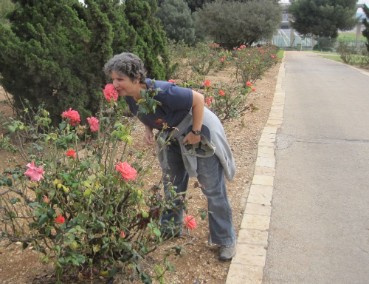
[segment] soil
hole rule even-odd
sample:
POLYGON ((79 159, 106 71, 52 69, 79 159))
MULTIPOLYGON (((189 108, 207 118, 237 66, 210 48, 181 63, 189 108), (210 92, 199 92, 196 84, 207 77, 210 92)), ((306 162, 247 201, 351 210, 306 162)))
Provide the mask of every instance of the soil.
MULTIPOLYGON (((260 136, 269 114, 274 94, 280 63, 267 70, 262 79, 255 82, 256 91, 249 95, 247 103, 250 107, 239 118, 228 120, 223 124, 236 161, 237 171, 235 178, 232 182, 227 183, 228 194, 233 210, 233 218, 236 231, 239 229, 253 175, 257 153, 257 147, 260 136)), ((175 268, 173 272, 167 272, 164 283, 207 283, 216 284, 225 283, 230 263, 217 261, 217 247, 208 244, 208 229, 207 220, 201 220, 197 218, 198 228, 186 234, 180 238, 174 239, 165 243, 155 255, 162 253, 174 246, 182 246, 180 255, 170 257, 170 261, 175 268)), ((22 250, 21 244, 13 244, 5 247, 4 242, 0 242, 0 283, 53 283, 53 269, 51 265, 42 263, 38 253, 29 248, 22 250)), ((195 179, 190 184, 187 195, 189 208, 189 214, 195 215, 198 210, 207 208, 207 203, 205 197, 195 185, 195 179)), ((0 123, 3 118, 13 114, 5 93, 1 88, 0 90, 0 123)), ((13 154, 0 149, 0 172, 10 164, 17 162, 13 154)), ((229 72, 221 71, 206 78, 213 82, 229 80, 229 72)), ((146 261, 148 265, 154 262, 154 256, 148 256, 146 261)), ((136 135, 142 135, 142 128, 138 127, 136 135)), ((123 280, 116 279, 113 283, 123 283, 123 280)), ((92 283, 105 283, 102 279, 92 283)))

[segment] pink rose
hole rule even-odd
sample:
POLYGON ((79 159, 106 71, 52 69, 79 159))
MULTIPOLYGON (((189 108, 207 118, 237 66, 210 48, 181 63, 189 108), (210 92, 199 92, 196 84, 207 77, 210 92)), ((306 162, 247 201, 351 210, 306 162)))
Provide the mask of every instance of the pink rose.
POLYGON ((122 178, 126 181, 135 180, 137 176, 137 171, 126 162, 119 162, 115 167, 116 170, 121 174, 122 178))
POLYGON ((88 116, 87 121, 90 127, 91 132, 97 132, 99 129, 99 120, 95 117, 89 117, 88 116))
POLYGON ((68 119, 71 126, 75 126, 80 123, 80 116, 78 112, 77 111, 70 108, 68 111, 64 111, 62 114, 62 117, 68 119))
POLYGON ((195 220, 194 216, 190 215, 186 215, 184 219, 184 224, 187 229, 192 230, 196 228, 197 226, 196 220, 195 220))
POLYGON ((109 103, 112 99, 114 101, 117 101, 118 97, 118 93, 115 88, 113 84, 106 84, 105 89, 104 87, 103 93, 105 98, 109 103))
POLYGON ((206 105, 209 106, 211 105, 213 101, 213 97, 211 95, 210 97, 206 97, 205 100, 206 105))
POLYGON ((252 85, 253 84, 249 81, 247 81, 246 84, 247 87, 251 87, 252 85))
POLYGON ((26 171, 24 174, 30 178, 32 182, 33 181, 40 181, 43 177, 44 171, 42 167, 39 167, 35 166, 34 161, 31 162, 26 165, 28 169, 26 171))

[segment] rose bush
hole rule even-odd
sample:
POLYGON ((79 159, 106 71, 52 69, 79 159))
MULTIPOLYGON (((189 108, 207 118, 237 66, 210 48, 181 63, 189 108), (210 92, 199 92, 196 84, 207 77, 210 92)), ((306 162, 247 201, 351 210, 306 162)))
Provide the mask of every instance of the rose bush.
POLYGON ((196 89, 205 95, 205 104, 222 120, 238 117, 241 113, 247 109, 246 100, 248 95, 256 90, 252 85, 256 80, 261 78, 263 74, 279 60, 277 54, 278 48, 270 45, 250 47, 243 45, 236 47, 231 51, 225 49, 214 43, 205 43, 199 44, 193 48, 189 48, 180 43, 176 44, 171 43, 170 48, 171 59, 176 62, 176 71, 172 75, 176 78, 175 82, 179 85, 196 89), (235 75, 232 83, 214 83, 205 77, 211 71, 216 72, 220 70, 226 70, 235 75))
MULTIPOLYGON (((26 164, 7 170, 0 176, 0 203, 1 237, 14 242, 22 242, 24 247, 30 246, 43 253, 45 261, 54 261, 58 280, 62 280, 65 274, 79 275, 88 278, 93 278, 97 276, 111 277, 118 272, 129 277, 137 276, 144 282, 150 282, 152 277, 163 277, 150 274, 141 264, 141 260, 149 253, 155 250, 163 240, 160 229, 160 214, 172 204, 171 200, 164 200, 160 192, 160 187, 155 184, 148 189, 145 183, 145 175, 149 173, 151 168, 150 162, 156 157, 149 157, 131 146, 132 138, 130 134, 136 119, 123 116, 126 109, 123 100, 118 100, 117 94, 113 86, 109 83, 103 91, 100 111, 96 117, 89 117, 86 122, 81 121, 78 111, 71 108, 61 113, 63 120, 58 127, 53 127, 48 112, 41 107, 34 114, 26 110, 27 119, 11 121, 7 127, 13 138, 22 137, 21 141, 30 141, 27 145, 22 143, 18 145, 26 164)), ((140 102, 140 107, 147 112, 156 107, 155 100, 151 98, 148 102, 140 102)), ((159 262, 155 271, 167 271, 168 263, 163 260, 163 268, 159 262)))
POLYGON ((241 45, 241 46, 233 50, 233 60, 235 68, 235 76, 240 83, 244 85, 248 82, 254 82, 258 79, 272 66, 278 62, 277 52, 278 48, 275 46, 268 46, 248 47, 245 45, 241 45))
POLYGON ((205 103, 207 107, 211 110, 223 121, 227 119, 232 118, 239 117, 247 108, 246 100, 249 94, 256 91, 251 82, 247 82, 244 87, 242 87, 236 84, 230 84, 222 83, 213 84, 208 80, 204 81, 205 88, 203 92, 205 96, 205 103))

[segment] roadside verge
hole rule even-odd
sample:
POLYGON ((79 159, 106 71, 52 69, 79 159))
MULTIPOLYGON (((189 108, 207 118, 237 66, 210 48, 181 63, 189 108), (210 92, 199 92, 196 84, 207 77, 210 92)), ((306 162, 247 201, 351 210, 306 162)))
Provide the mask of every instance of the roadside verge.
POLYGON ((262 283, 263 275, 263 271, 265 266, 268 243, 269 226, 270 222, 275 171, 275 154, 276 134, 283 121, 283 116, 285 93, 283 85, 285 74, 285 66, 283 58, 279 71, 272 106, 269 115, 258 144, 258 150, 253 179, 250 188, 237 240, 237 253, 230 265, 227 277, 226 284, 240 284, 251 283, 253 284, 262 283))

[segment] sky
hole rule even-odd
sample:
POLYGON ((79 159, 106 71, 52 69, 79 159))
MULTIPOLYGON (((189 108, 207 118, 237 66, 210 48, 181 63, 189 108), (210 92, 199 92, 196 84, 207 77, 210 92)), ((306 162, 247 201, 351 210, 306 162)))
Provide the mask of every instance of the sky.
POLYGON ((361 4, 366 4, 369 8, 369 0, 360 0, 356 3, 361 4))
MULTIPOLYGON (((369 8, 369 0, 358 0, 357 3, 360 4, 366 4, 369 8)), ((287 2, 287 4, 291 2, 288 0, 280 0, 279 3, 283 4, 281 3, 286 4, 287 2)))

